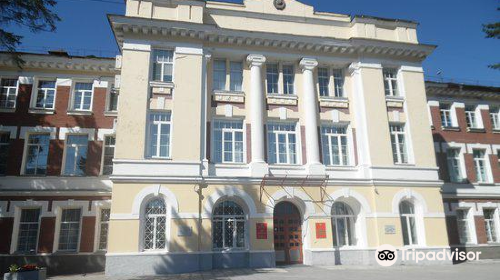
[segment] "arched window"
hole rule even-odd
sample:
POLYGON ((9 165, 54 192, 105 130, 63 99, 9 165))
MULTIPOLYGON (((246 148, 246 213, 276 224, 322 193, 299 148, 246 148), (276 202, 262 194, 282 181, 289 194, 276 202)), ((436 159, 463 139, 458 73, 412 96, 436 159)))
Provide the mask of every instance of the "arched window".
POLYGON ((332 207, 332 231, 334 235, 333 240, 334 246, 338 247, 343 246, 352 246, 356 245, 355 230, 355 220, 356 218, 351 208, 346 203, 342 202, 335 202, 332 207))
POLYGON ((402 228, 404 245, 414 245, 418 244, 416 218, 414 204, 409 201, 405 200, 400 203, 399 207, 401 223, 402 228))
POLYGON ((213 236, 212 234, 213 242, 213 248, 219 250, 223 250, 237 248, 245 248, 245 214, 242 208, 237 203, 230 201, 225 201, 218 204, 215 208, 213 213, 212 222, 213 236))
POLYGON ((149 201, 145 208, 144 215, 144 250, 152 250, 165 249, 166 245, 166 229, 167 211, 166 206, 163 199, 159 198, 156 198, 150 201, 149 201))

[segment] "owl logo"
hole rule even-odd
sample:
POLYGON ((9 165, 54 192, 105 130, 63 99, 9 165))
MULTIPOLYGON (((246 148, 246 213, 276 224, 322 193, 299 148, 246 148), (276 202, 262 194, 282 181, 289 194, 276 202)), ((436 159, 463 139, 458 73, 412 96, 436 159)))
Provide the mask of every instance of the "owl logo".
POLYGON ((274 0, 274 5, 276 9, 280 10, 284 10, 286 6, 286 4, 284 0, 274 0))

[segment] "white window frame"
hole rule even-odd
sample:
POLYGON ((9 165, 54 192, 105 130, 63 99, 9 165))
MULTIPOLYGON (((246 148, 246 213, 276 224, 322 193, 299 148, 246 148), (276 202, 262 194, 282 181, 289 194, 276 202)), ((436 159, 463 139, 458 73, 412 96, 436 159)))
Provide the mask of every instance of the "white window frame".
MULTIPOLYGON (((104 163, 105 157, 106 139, 108 137, 114 137, 115 139, 115 144, 110 146, 114 147, 113 148, 115 152, 116 150, 116 135, 114 134, 105 134, 107 135, 103 135, 102 142, 102 148, 101 163, 101 167, 100 174, 103 175, 104 175, 104 163)), ((107 176, 106 174, 105 176, 107 176)), ((114 159, 114 156, 113 157, 114 159)))
MULTIPOLYGON (((222 233, 222 240, 225 245, 225 238, 224 240, 225 232, 224 222, 227 218, 229 220, 233 219, 234 225, 238 221, 243 221, 244 225, 244 243, 243 247, 239 247, 235 246, 237 240, 236 235, 237 237, 237 226, 234 227, 233 236, 233 246, 228 247, 224 246, 224 244, 222 248, 215 248, 214 245, 211 247, 215 251, 239 251, 244 250, 248 248, 249 240, 249 227, 248 214, 245 208, 242 203, 237 200, 225 200, 217 201, 213 209, 214 209, 224 202, 229 201, 234 203, 240 207, 244 213, 244 215, 217 215, 213 214, 211 220, 211 225, 213 229, 214 220, 219 219, 223 222, 222 233)), ((212 239, 212 244, 214 243, 212 239)))
POLYGON ((391 67, 384 67, 382 70, 383 79, 384 83, 384 92, 385 96, 390 97, 402 97, 401 84, 400 86, 399 79, 399 72, 397 68, 391 67), (394 77, 388 77, 385 75, 389 73, 394 74, 394 77), (395 82, 397 87, 396 90, 394 90, 392 82, 395 82), (385 86, 387 80, 388 90, 385 86))
POLYGON ((462 148, 450 148, 446 149, 446 155, 448 170, 449 172, 450 182, 455 183, 459 183, 463 182, 466 178, 464 175, 462 165, 463 167, 463 155, 461 149, 462 148), (456 168, 457 174, 458 178, 453 178, 451 173, 452 173, 451 167, 456 168), (449 151, 457 151, 458 154, 453 157, 450 157, 449 151), (453 162, 451 161, 456 161, 456 166, 453 166, 453 162))
MULTIPOLYGON (((44 133, 46 132, 35 132, 31 133, 27 133, 25 138, 23 151, 23 155, 21 173, 23 175, 27 175, 26 172, 27 159, 29 151, 29 147, 36 144, 30 144, 29 141, 30 137, 34 135, 48 135, 49 137, 49 143, 48 147, 49 151, 47 152, 50 152, 50 142, 52 139, 51 134, 50 132, 44 133)), ((45 175, 29 174, 31 176, 47 176, 47 172, 45 175)), ((48 162, 50 154, 47 157, 47 168, 48 166, 48 162)), ((45 171, 48 172, 48 170, 45 171)), ((41 145, 36 145, 39 146, 41 145)))
MULTIPOLYGON (((54 111, 55 109, 57 94, 57 90, 58 86, 57 83, 57 79, 52 77, 35 77, 34 79, 30 103, 30 109, 34 110, 47 111, 54 111), (54 82, 54 95, 53 106, 51 107, 37 107, 37 102, 40 86, 40 82, 54 82)), ((43 90, 44 94, 44 100, 46 99, 47 91, 50 88, 43 88, 46 90, 43 90)))
POLYGON ((267 95, 271 95, 292 96, 297 96, 296 79, 297 75, 296 74, 296 67, 295 63, 291 62, 286 62, 272 61, 266 63, 265 74, 265 91, 267 95), (277 65, 277 92, 269 92, 268 89, 268 77, 267 79, 268 71, 268 65, 277 65), (285 93, 285 81, 283 69, 283 66, 287 66, 292 67, 293 71, 293 83, 292 87, 293 89, 293 93, 285 93))
MULTIPOLYGON (((94 81, 92 80, 74 80, 72 81, 71 92, 71 96, 70 96, 68 112, 78 112, 87 113, 92 112, 93 108, 93 103, 94 99, 95 89, 94 81), (83 83, 92 84, 91 96, 90 107, 89 109, 76 108, 75 106, 76 84, 79 83, 83 83)), ((80 104, 82 107, 83 105, 83 101, 84 99, 82 94, 82 98, 80 104)), ((83 91, 88 93, 88 90, 83 91)))
MULTIPOLYGON (((281 122, 271 121, 266 124, 267 138, 267 145, 269 146, 270 141, 269 136, 269 125, 294 125, 294 131, 275 131, 274 134, 275 139, 276 159, 276 163, 271 163, 277 165, 301 165, 301 157, 299 153, 301 145, 299 138, 300 136, 300 132, 298 128, 298 124, 289 122, 281 122), (287 158, 286 162, 280 162, 279 157, 279 140, 278 142, 279 135, 285 135, 286 153, 286 158, 287 158), (295 134, 295 155, 296 163, 290 163, 291 155, 289 149, 288 151, 289 143, 289 135, 295 134)), ((268 158, 268 162, 271 157, 270 150, 268 146, 267 152, 268 158)))
POLYGON ((296 95, 295 86, 295 78, 296 74, 295 73, 295 66, 292 64, 281 64, 281 69, 282 80, 283 94, 288 96, 291 95, 296 95), (291 68, 292 73, 290 74, 285 74, 284 68, 291 68), (287 82, 286 76, 291 78, 292 82, 293 83, 289 84, 287 82))
POLYGON ((351 126, 347 123, 340 123, 328 124, 324 123, 320 128, 320 134, 321 138, 322 154, 323 155, 322 159, 324 166, 333 166, 337 167, 342 166, 354 166, 354 152, 353 143, 352 130, 351 126), (341 160, 341 164, 337 165, 325 162, 325 153, 328 153, 330 157, 330 161, 334 160, 333 159, 333 152, 331 148, 332 138, 336 137, 340 140, 342 136, 345 136, 347 141, 347 162, 343 163, 343 155, 342 150, 339 146, 339 155, 341 160), (323 127, 336 127, 345 128, 345 134, 329 133, 323 134, 323 127), (324 148, 323 138, 324 134, 328 139, 328 143, 327 146, 329 151, 325 151, 324 148))
POLYGON ((464 208, 460 208, 455 210, 457 224, 457 228, 459 240, 460 244, 473 244, 473 232, 471 229, 471 215, 473 218, 473 214, 471 210, 471 209, 464 208), (466 228, 467 232, 466 233, 462 232, 461 229, 460 225, 460 221, 466 224, 465 230, 466 228), (464 218, 460 219, 458 213, 460 212, 464 212, 464 218), (463 234, 466 234, 467 239, 464 243, 464 238, 463 234))
POLYGON ((320 97, 327 97, 339 99, 346 99, 345 84, 345 72, 343 68, 331 67, 325 66, 321 66, 323 67, 318 67, 317 78, 317 87, 318 93, 320 97), (319 69, 327 70, 328 86, 327 84, 328 90, 327 88, 328 95, 321 95, 320 85, 319 78, 319 69), (341 94, 336 94, 338 93, 338 89, 340 89, 341 94))
POLYGON ((153 82, 171 84, 169 83, 174 83, 175 79, 175 67, 176 53, 174 49, 170 48, 153 48, 151 52, 151 79, 149 79, 153 82), (155 56, 156 56, 155 52, 158 51, 168 51, 172 52, 172 61, 170 62, 157 62, 155 56), (170 81, 163 81, 164 73, 166 64, 172 65, 172 80, 170 81), (157 63, 161 65, 161 80, 154 80, 154 64, 157 63))
POLYGON ((408 134, 406 133, 407 129, 406 128, 406 124, 402 123, 390 123, 389 125, 389 129, 391 141, 391 153, 393 148, 394 143, 392 143, 392 137, 394 134, 394 138, 396 142, 396 144, 395 142, 397 148, 396 155, 398 157, 393 159, 395 165, 405 165, 409 164, 410 161, 409 156, 409 143, 408 134), (404 143, 403 143, 406 151, 401 151, 400 148, 400 144, 398 135, 403 135, 404 139, 404 143), (401 127, 403 131, 391 131, 393 126, 397 126, 401 127), (406 153, 406 162, 403 162, 403 158, 402 155, 406 153))
POLYGON ((54 249, 53 247, 54 252, 70 252, 79 253, 80 251, 81 239, 83 223, 82 224, 84 213, 84 208, 82 207, 78 207, 74 206, 72 207, 60 207, 58 210, 56 221, 57 226, 56 227, 56 233, 54 236, 54 244, 55 242, 54 249), (79 209, 80 211, 79 230, 78 235, 78 239, 77 243, 76 250, 61 250, 59 249, 60 243, 61 226, 63 223, 62 218, 62 214, 64 210, 71 210, 74 209, 79 209))
POLYGON ((491 241, 487 241, 487 243, 494 244, 500 243, 500 225, 499 208, 494 208, 484 207, 486 208, 482 208, 483 215, 485 223, 485 231, 488 240, 489 238, 494 239, 491 241), (492 219, 487 220, 485 215, 484 214, 485 210, 488 211, 493 211, 492 215, 493 215, 492 219), (493 226, 496 235, 492 235, 492 233, 488 231, 488 227, 486 226, 489 222, 490 227, 493 226))
POLYGON ((216 154, 216 150, 215 135, 216 131, 215 124, 217 122, 242 122, 242 129, 238 129, 226 128, 221 129, 222 138, 221 139, 222 143, 221 152, 222 154, 220 163, 227 164, 243 164, 247 162, 246 149, 246 126, 245 122, 241 119, 216 119, 212 122, 211 153, 211 158, 214 159, 216 154), (224 158, 224 135, 226 131, 232 133, 233 144, 232 145, 233 149, 232 154, 233 161, 225 161, 224 158), (242 162, 235 162, 235 132, 242 132, 243 147, 243 151, 242 162))
POLYGON ((106 104, 105 113, 110 114, 115 114, 118 112, 119 96, 119 89, 114 87, 114 86, 112 83, 110 87, 108 87, 106 97, 106 104), (110 108, 112 103, 111 100, 111 96, 113 92, 115 92, 117 96, 117 100, 116 105, 117 109, 115 110, 111 110, 110 108))
POLYGON ((171 159, 172 155, 172 149, 173 145, 172 141, 173 137, 173 115, 172 111, 161 111, 163 112, 155 111, 150 111, 147 115, 147 143, 146 142, 147 147, 146 151, 147 153, 147 157, 153 159, 171 159), (160 133, 157 134, 157 146, 156 151, 154 156, 152 150, 152 146, 150 143, 151 127, 150 114, 170 114, 170 121, 153 121, 153 124, 158 125, 158 128, 160 128, 162 124, 170 124, 169 141, 169 147, 167 156, 159 156, 160 152, 160 133))
POLYGON ((447 103, 440 103, 439 109, 441 124, 443 128, 447 128, 456 127, 456 124, 454 123, 454 119, 452 115, 454 110, 453 109, 451 104, 447 103), (448 106, 446 109, 442 108, 443 105, 448 106), (446 120, 450 125, 445 125, 446 120), (445 121, 442 120, 445 119, 445 121), (444 119, 443 117, 444 115, 444 119))
POLYGON ((492 129, 496 131, 500 131, 500 106, 498 107, 496 107, 490 108, 489 114, 491 122, 492 122, 492 129))
POLYGON ((87 136, 87 155, 88 157, 89 148, 88 146, 90 141, 91 141, 89 138, 89 134, 85 133, 68 133, 65 135, 64 146, 63 157, 63 161, 61 171, 61 175, 64 176, 82 177, 87 176, 86 174, 86 170, 84 171, 84 175, 65 174, 66 162, 67 157, 68 155, 67 151, 68 145, 67 143, 70 136, 87 136))
POLYGON ((346 209, 351 211, 351 214, 343 215, 335 215, 332 212, 332 231, 333 231, 333 224, 335 224, 335 228, 336 232, 333 232, 335 240, 337 245, 336 247, 348 248, 357 247, 359 243, 357 229, 357 225, 356 227, 358 217, 355 213, 353 208, 347 203, 343 201, 337 201, 332 204, 332 211, 333 212, 336 203, 342 203, 348 208, 346 209), (345 234, 344 238, 346 241, 346 245, 339 245, 339 230, 337 226, 337 220, 344 220, 345 230, 350 225, 351 236, 347 234, 345 234), (352 236, 354 240, 350 240, 352 236), (349 245, 350 242, 353 245, 349 245))
MULTIPOLYGON (((170 238, 169 232, 170 234, 171 212, 171 207, 168 203, 167 197, 160 196, 154 197, 148 197, 144 202, 142 206, 140 218, 141 220, 140 227, 141 225, 140 232, 140 237, 141 251, 145 252, 158 251, 168 251, 170 238), (149 215, 145 212, 148 204, 155 199, 162 199, 165 206, 166 210, 165 214, 152 214, 157 218, 163 216, 165 217, 165 248, 156 248, 156 234, 154 234, 155 237, 153 241, 154 248, 145 249, 145 244, 145 229, 144 231, 146 220, 146 216, 149 215)), ((156 224, 154 230, 156 232, 156 224)))
POLYGON ((16 207, 16 214, 15 220, 17 217, 17 221, 13 224, 16 224, 14 225, 16 229, 14 233, 16 236, 12 239, 13 245, 12 249, 12 253, 29 253, 27 252, 18 250, 19 244, 19 237, 21 224, 24 224, 21 220, 22 216, 22 211, 27 210, 39 209, 39 214, 37 224, 37 235, 35 245, 35 250, 36 251, 32 252, 36 254, 38 252, 38 248, 40 236, 41 220, 43 212, 43 211, 42 207, 38 206, 25 206, 23 207, 16 207))
POLYGON ((212 87, 214 92, 224 92, 243 93, 244 75, 244 65, 243 61, 239 60, 234 60, 226 58, 217 58, 213 60, 214 62, 212 65, 212 87), (217 61, 224 62, 225 64, 225 76, 224 85, 223 89, 215 89, 213 85, 214 85, 215 71, 215 62, 217 61), (235 63, 241 64, 241 90, 236 90, 231 88, 232 84, 232 75, 234 71, 236 73, 231 66, 234 62, 235 63))
POLYGON ((109 210, 111 216, 111 210, 109 206, 107 207, 100 207, 96 209, 96 220, 97 224, 96 229, 96 235, 95 233, 96 238, 96 242, 95 251, 107 251, 107 249, 109 245, 109 228, 110 220, 103 222, 102 219, 102 210, 109 210), (107 239, 107 243, 106 241, 107 248, 106 249, 102 249, 101 250, 100 245, 101 232, 102 224, 105 223, 108 225, 107 239))
POLYGON ((489 167, 490 165, 489 158, 489 154, 487 150, 485 149, 476 148, 472 148, 472 152, 474 165, 474 169, 476 176, 476 182, 479 183, 490 183, 492 180, 492 175, 489 167), (484 173, 485 178, 478 178, 480 164, 481 162, 483 163, 484 173), (477 151, 484 153, 482 158, 478 158, 474 157, 474 152, 477 151))
MULTIPOLYGON (((3 80, 16 80, 15 98, 14 105, 13 107, 0 107, 0 112, 4 111, 15 111, 15 110, 17 107, 17 100, 19 92, 20 81, 19 77, 11 76, 1 76, 0 79, 0 89, 1 91, 2 85, 1 84, 3 80)), ((8 88, 13 88, 11 87, 10 87, 8 88)))

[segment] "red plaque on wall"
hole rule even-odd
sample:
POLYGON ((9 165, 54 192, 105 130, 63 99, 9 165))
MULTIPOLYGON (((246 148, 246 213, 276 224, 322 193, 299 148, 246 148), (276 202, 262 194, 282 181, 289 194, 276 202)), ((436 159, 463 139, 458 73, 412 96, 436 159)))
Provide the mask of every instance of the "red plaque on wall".
POLYGON ((326 224, 324 223, 316 223, 316 238, 319 239, 325 239, 326 237, 326 224))
POLYGON ((256 238, 259 239, 267 239, 267 223, 257 223, 256 226, 256 238))

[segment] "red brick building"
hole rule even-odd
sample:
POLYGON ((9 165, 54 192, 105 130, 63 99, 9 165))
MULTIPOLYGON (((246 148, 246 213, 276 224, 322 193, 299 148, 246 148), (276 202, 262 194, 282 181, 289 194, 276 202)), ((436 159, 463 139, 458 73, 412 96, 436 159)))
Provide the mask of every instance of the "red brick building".
POLYGON ((481 258, 500 258, 500 223, 499 219, 500 203, 500 121, 499 117, 500 103, 500 88, 442 83, 428 82, 426 86, 437 159, 441 178, 444 182, 443 189, 443 198, 446 214, 450 245, 469 251, 483 251, 481 258))
POLYGON ((109 217, 111 181, 108 176, 112 171, 112 160, 114 152, 114 132, 118 94, 115 88, 115 60, 111 58, 81 57, 71 56, 63 52, 51 52, 47 54, 20 54, 25 63, 20 71, 9 53, 0 53, 0 238, 0 269, 5 270, 11 263, 26 262, 49 266, 52 274, 61 274, 69 272, 86 272, 103 270, 107 241, 107 221, 109 217))

